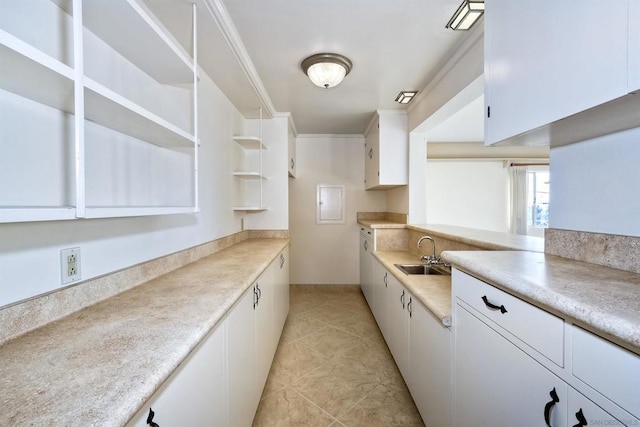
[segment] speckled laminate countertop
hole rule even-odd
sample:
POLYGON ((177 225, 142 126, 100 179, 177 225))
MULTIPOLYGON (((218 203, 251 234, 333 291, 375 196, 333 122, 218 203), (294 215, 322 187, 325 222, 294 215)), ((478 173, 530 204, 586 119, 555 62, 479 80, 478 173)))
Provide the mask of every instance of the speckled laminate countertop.
POLYGON ((640 274, 619 270, 545 254, 520 251, 491 252, 479 251, 444 251, 441 256, 445 261, 470 274, 566 319, 581 325, 619 344, 640 355, 640 274))
POLYGON ((433 314, 446 326, 451 326, 451 276, 445 275, 407 275, 400 271, 394 264, 409 264, 420 263, 416 255, 405 251, 377 251, 372 253, 383 265, 392 274, 433 314))
POLYGON ((388 229, 395 228, 402 229, 406 228, 406 224, 404 224, 387 220, 377 219, 358 219, 358 224, 366 227, 375 229, 378 228, 384 228, 388 229))
POLYGON ((405 226, 406 228, 430 234, 434 237, 442 237, 448 239, 457 241, 488 250, 492 250, 505 251, 514 250, 538 252, 544 252, 544 239, 536 237, 490 231, 449 225, 435 224, 414 224, 405 226))
POLYGON ((0 425, 81 426, 123 426, 179 365, 189 353, 220 321, 253 282, 288 244, 288 239, 255 239, 242 242, 67 317, 26 334, 0 347, 0 425))

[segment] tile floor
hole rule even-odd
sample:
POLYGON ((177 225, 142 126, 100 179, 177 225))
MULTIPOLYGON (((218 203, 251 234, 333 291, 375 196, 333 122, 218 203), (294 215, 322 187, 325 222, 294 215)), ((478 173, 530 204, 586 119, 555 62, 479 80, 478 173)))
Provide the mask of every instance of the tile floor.
POLYGON ((291 285, 290 311, 254 421, 253 426, 415 426, 424 425, 420 416, 363 296, 357 286, 313 286, 291 285))

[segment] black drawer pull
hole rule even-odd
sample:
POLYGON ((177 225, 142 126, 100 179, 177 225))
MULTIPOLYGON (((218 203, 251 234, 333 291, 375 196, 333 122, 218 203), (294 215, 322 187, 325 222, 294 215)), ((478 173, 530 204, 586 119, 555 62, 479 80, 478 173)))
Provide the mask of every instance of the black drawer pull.
POLYGON ((482 299, 487 307, 488 307, 495 310, 500 310, 502 314, 507 313, 507 312, 506 308, 502 305, 498 306, 489 302, 486 296, 483 296, 482 299))
POLYGON ((581 408, 580 408, 578 412, 575 415, 575 416, 579 423, 573 426, 574 427, 580 427, 587 426, 588 424, 586 418, 585 418, 581 408))
POLYGON ((551 427, 550 420, 551 411, 555 405, 555 404, 559 402, 559 399, 555 388, 555 386, 551 392, 550 391, 550 396, 552 400, 548 402, 545 406, 544 410, 544 414, 545 422, 547 427, 551 427))
POLYGON ((400 299, 402 305, 403 311, 405 308, 405 304, 404 299, 405 295, 405 291, 403 289, 400 299))
POLYGON ((148 426, 155 427, 159 427, 159 425, 157 423, 153 422, 153 419, 155 415, 155 412, 150 408, 148 416, 146 422, 148 426))

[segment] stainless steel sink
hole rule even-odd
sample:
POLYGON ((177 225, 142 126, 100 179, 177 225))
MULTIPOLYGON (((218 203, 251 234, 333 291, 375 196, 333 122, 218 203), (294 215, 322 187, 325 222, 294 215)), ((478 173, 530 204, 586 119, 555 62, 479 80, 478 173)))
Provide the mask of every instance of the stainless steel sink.
POLYGON ((442 265, 413 264, 393 264, 404 273, 408 275, 451 275, 450 267, 442 265))

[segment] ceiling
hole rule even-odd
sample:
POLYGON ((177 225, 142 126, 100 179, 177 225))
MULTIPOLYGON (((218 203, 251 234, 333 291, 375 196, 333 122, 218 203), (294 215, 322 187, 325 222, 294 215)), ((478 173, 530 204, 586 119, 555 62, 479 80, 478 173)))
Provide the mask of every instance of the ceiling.
MULTIPOLYGON (((444 27, 459 5, 460 0, 303 0, 271 0, 267 2, 252 0, 194 0, 198 6, 198 52, 200 65, 241 112, 247 116, 254 116, 259 106, 263 105, 268 113, 290 112, 298 134, 363 134, 376 109, 403 109, 394 100, 400 90, 420 90, 426 86, 468 36, 468 32, 455 32, 444 27), (307 56, 323 52, 335 52, 349 57, 353 63, 352 71, 339 86, 328 89, 315 87, 301 71, 300 63, 307 56)), ((147 0, 148 5, 187 50, 191 51, 190 23, 190 10, 184 7, 188 0, 147 0)))

